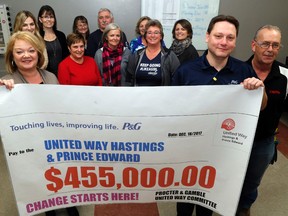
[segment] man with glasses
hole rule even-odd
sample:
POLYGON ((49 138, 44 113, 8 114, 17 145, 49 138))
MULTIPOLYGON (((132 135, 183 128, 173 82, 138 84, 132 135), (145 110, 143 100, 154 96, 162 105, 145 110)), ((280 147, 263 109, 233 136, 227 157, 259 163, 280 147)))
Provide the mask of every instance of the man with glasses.
POLYGON ((281 47, 281 31, 277 26, 265 25, 257 30, 251 45, 252 50, 254 54, 250 58, 247 62, 252 66, 258 76, 264 83, 266 92, 268 99, 266 108, 260 112, 259 118, 254 141, 243 187, 238 207, 237 216, 250 216, 250 208, 257 198, 257 189, 266 170, 269 164, 275 162, 277 158, 276 156, 277 150, 274 141, 275 132, 277 128, 280 118, 284 108, 284 103, 287 92, 287 78, 282 74, 288 74, 288 70, 285 65, 275 60, 281 47))

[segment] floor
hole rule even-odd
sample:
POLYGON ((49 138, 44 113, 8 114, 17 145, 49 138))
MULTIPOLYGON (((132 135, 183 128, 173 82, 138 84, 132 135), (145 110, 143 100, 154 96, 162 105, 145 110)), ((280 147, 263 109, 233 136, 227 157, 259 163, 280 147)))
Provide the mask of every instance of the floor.
MULTIPOLYGON (((288 206, 287 204, 288 198, 287 194, 288 182, 288 115, 286 112, 282 117, 279 126, 279 133, 278 138, 280 143, 278 146, 278 161, 269 167, 263 179, 259 189, 259 196, 256 202, 251 209, 251 216, 284 216, 288 215, 288 206)), ((5 159, 4 158, 2 145, 0 148, 0 193, 1 191, 0 200, 0 216, 16 216, 18 215, 8 173, 5 159)), ((162 216, 176 216, 175 203, 158 203, 159 215, 162 216)), ((94 206, 90 205, 91 206, 81 206, 77 207, 81 216, 94 216, 94 206)), ((119 214, 101 214, 101 210, 98 210, 99 213, 95 216, 124 216, 119 214)), ((57 210, 57 216, 67 216, 65 210, 57 210)), ((45 216, 45 214, 40 214, 37 216, 45 216)), ((213 216, 219 216, 215 212, 213 216)), ((102 206, 104 209, 109 206, 102 206)), ((131 215, 135 216, 135 214, 131 214, 131 215)), ((152 216, 151 214, 146 216, 152 216)))

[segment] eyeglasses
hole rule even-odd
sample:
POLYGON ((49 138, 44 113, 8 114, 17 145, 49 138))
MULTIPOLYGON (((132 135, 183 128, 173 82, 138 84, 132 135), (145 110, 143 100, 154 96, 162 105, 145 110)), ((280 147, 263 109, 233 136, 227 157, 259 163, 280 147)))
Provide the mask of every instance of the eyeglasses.
POLYGON ((50 19, 54 19, 54 16, 50 16, 46 15, 48 16, 42 16, 42 18, 47 20, 50 19))
POLYGON ((150 32, 150 31, 146 33, 149 35, 153 35, 151 34, 158 35, 160 34, 160 31, 150 32))
POLYGON ((254 40, 258 46, 264 49, 268 49, 271 45, 272 47, 272 49, 277 50, 278 50, 283 47, 283 45, 279 43, 276 42, 272 43, 266 41, 262 42, 254 40))
POLYGON ((78 25, 77 24, 77 28, 87 28, 88 26, 89 25, 83 23, 78 25))

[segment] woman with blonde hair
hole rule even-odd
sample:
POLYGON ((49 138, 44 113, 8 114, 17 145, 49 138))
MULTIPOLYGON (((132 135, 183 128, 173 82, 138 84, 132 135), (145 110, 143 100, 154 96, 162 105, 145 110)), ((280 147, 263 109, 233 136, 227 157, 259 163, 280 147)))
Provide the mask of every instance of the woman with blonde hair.
MULTIPOLYGON (((22 83, 27 84, 59 84, 56 76, 52 73, 40 68, 44 65, 45 58, 43 53, 45 48, 45 43, 33 34, 27 31, 18 31, 12 35, 7 46, 5 57, 6 69, 9 74, 1 78, 2 80, 13 79, 16 84, 22 83)), ((78 210, 75 206, 66 208, 69 216, 79 216, 78 210)), ((56 215, 56 212, 54 210, 44 213, 48 216, 56 215)))
POLYGON ((8 43, 5 55, 5 63, 8 74, 1 78, 6 80, 9 79, 13 79, 15 83, 40 84, 58 84, 58 81, 55 75, 43 69, 42 68, 45 62, 44 49, 45 51, 45 45, 43 41, 32 33, 27 31, 18 31, 12 35, 8 43))
MULTIPOLYGON (((13 29, 13 33, 20 31, 28 31, 32 33, 40 39, 43 40, 43 39, 39 32, 39 28, 35 17, 30 11, 23 10, 18 12, 15 18, 13 29)), ((48 57, 46 47, 44 51, 45 60, 44 64, 41 69, 45 69, 47 67, 48 63, 48 57)))
POLYGON ((36 36, 41 37, 40 32, 39 34, 39 29, 35 16, 29 11, 23 10, 18 12, 15 18, 13 29, 13 33, 17 32, 18 31, 28 31, 35 34, 36 36))

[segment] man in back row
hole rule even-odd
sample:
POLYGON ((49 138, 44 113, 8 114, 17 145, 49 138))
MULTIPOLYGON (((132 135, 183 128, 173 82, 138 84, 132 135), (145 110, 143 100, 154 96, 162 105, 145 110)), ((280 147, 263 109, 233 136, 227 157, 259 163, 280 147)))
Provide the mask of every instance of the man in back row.
MULTIPOLYGON (((96 51, 103 46, 103 43, 102 38, 103 32, 107 25, 114 22, 114 18, 112 13, 109 9, 105 8, 101 8, 98 12, 98 27, 100 28, 90 34, 87 41, 87 55, 92 57, 94 58, 96 51)), ((129 47, 129 42, 128 44, 127 38, 124 32, 123 33, 122 42, 125 47, 129 47)))
MULTIPOLYGON (((219 15, 211 19, 206 35, 206 41, 208 48, 201 57, 193 61, 188 62, 180 66, 175 73, 172 80, 172 85, 215 85, 242 84, 245 89, 253 90, 264 86, 263 82, 259 79, 251 67, 247 64, 230 56, 231 53, 236 46, 236 39, 238 35, 239 23, 237 19, 231 16, 219 15)), ((177 203, 177 216, 191 216, 195 205, 188 203, 177 203)), ((213 212, 212 211, 201 206, 196 206, 196 216, 211 216, 213 212)), ((267 96, 264 91, 263 96, 261 109, 265 109, 267 102, 267 96)))

